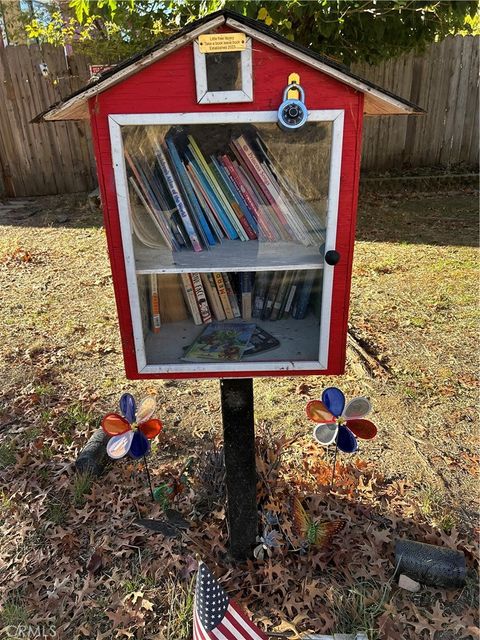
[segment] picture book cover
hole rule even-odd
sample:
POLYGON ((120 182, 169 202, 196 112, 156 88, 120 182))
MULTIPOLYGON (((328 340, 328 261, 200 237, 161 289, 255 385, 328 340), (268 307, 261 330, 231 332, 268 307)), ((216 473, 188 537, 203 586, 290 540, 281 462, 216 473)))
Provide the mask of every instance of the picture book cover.
POLYGON ((245 350, 249 343, 256 326, 255 324, 233 323, 213 323, 208 326, 186 352, 182 359, 188 362, 219 361, 237 361, 241 359, 245 350))

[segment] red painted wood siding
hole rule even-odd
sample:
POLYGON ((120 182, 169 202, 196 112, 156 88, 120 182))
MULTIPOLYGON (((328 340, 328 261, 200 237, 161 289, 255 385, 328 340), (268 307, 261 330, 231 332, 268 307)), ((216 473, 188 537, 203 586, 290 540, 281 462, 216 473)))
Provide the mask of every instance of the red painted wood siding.
POLYGON ((341 253, 341 260, 335 268, 328 367, 324 374, 340 374, 344 372, 348 314, 358 191, 363 109, 363 94, 304 64, 296 61, 284 54, 259 42, 253 41, 253 79, 254 101, 249 103, 206 105, 197 105, 194 70, 193 48, 191 44, 185 46, 90 100, 90 110, 99 181, 103 204, 108 246, 112 269, 126 372, 129 378, 150 378, 231 377, 299 375, 319 374, 311 371, 290 371, 219 373, 153 375, 143 376, 138 373, 136 362, 124 264, 108 126, 108 114, 274 110, 278 109, 289 74, 299 72, 306 95, 306 104, 309 109, 345 109, 343 149, 336 249, 341 253))

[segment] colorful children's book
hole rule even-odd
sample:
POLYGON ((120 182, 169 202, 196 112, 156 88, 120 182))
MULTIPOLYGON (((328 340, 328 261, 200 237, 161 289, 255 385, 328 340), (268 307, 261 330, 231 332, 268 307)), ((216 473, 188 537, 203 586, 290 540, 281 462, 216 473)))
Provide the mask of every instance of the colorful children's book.
POLYGON ((233 323, 213 323, 208 326, 186 352, 182 360, 189 362, 218 361, 237 361, 241 359, 249 343, 256 326, 255 324, 233 323))

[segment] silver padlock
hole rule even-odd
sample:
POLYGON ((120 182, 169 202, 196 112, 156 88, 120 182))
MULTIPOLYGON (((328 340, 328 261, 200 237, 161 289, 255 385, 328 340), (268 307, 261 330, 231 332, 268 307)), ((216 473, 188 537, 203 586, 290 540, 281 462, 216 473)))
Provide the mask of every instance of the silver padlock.
POLYGON ((290 131, 298 129, 302 127, 307 123, 308 113, 305 103, 305 93, 302 87, 296 83, 290 83, 285 89, 283 95, 283 101, 278 110, 278 124, 281 129, 285 131, 290 131), (292 88, 298 91, 300 96, 299 99, 287 99, 288 93, 292 88))

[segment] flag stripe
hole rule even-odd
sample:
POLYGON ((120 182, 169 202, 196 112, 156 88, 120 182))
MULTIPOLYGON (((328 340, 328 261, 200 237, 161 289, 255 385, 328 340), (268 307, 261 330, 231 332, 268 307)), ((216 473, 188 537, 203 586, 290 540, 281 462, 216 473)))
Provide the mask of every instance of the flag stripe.
POLYGON ((245 630, 237 625, 233 619, 229 611, 222 621, 222 625, 226 627, 229 632, 229 636, 235 640, 239 638, 251 638, 250 633, 245 632, 245 630))
POLYGON ((205 631, 198 617, 197 611, 195 609, 194 618, 194 636, 193 640, 207 640, 209 639, 209 635, 205 631))
POLYGON ((255 625, 248 619, 244 617, 244 614, 235 602, 231 600, 228 608, 233 616, 232 621, 234 620, 238 622, 243 628, 248 630, 249 634, 251 634, 246 637, 252 638, 252 640, 267 640, 267 636, 255 625))
POLYGON ((211 631, 211 633, 213 637, 218 639, 219 640, 235 640, 235 636, 233 636, 227 631, 228 635, 228 636, 224 634, 225 630, 223 624, 223 620, 216 628, 211 631))

